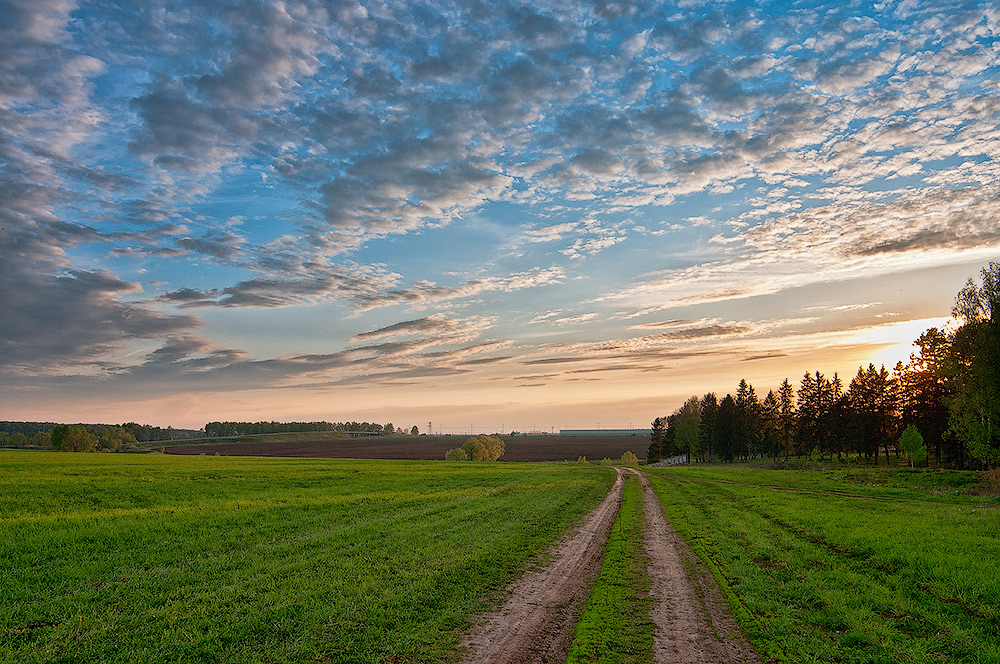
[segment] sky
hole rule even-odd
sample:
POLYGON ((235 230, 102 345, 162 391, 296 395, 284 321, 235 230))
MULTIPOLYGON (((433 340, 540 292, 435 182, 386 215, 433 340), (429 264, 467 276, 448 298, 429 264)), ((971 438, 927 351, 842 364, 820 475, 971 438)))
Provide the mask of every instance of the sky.
POLYGON ((1000 14, 991 2, 698 2, 334 0, 114 3, 65 0, 0 0, 0 420, 125 423, 197 428, 213 420, 367 420, 442 432, 644 427, 694 394, 733 392, 744 377, 760 394, 816 370, 850 379, 859 366, 906 360, 920 332, 947 324, 956 292, 1000 253, 1000 14))

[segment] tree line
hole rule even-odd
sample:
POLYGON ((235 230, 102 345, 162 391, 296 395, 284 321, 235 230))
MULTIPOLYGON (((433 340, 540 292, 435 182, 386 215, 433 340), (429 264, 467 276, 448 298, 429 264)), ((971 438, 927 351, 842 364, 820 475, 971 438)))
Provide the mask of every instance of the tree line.
POLYGON ((317 432, 365 433, 383 435, 419 435, 419 430, 417 426, 413 426, 409 429, 397 428, 391 423, 382 424, 365 422, 329 422, 325 421, 311 422, 291 422, 261 421, 259 422, 210 422, 206 424, 204 430, 206 436, 215 437, 278 433, 317 432))
POLYGON ((814 454, 832 457, 858 456, 876 464, 905 449, 913 462, 929 454, 937 466, 966 467, 994 467, 1000 465, 1000 263, 993 262, 981 271, 979 284, 971 278, 957 295, 952 313, 955 324, 944 329, 929 328, 914 343, 917 348, 907 363, 899 362, 891 371, 873 364, 860 368, 847 385, 835 372, 831 378, 818 371, 804 373, 796 388, 787 378, 761 400, 751 384, 741 379, 736 394, 693 396, 671 415, 654 419, 647 457, 650 463, 679 456, 689 460, 729 462, 754 458, 785 458, 814 454))
POLYGON ((193 438, 201 435, 200 431, 183 429, 163 428, 139 424, 132 422, 119 425, 97 424, 78 424, 70 425, 36 422, 5 422, 0 422, 0 447, 47 449, 78 451, 120 451, 129 443, 162 441, 193 438), (70 443, 65 442, 68 430, 72 434, 69 438, 70 443))

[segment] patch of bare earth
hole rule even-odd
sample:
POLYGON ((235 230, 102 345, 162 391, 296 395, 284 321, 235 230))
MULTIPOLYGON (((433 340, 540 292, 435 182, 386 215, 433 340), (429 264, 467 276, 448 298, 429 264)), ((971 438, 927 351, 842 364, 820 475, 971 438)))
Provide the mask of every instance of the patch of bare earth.
POLYGON ((739 629, 714 577, 671 526, 663 513, 662 507, 647 479, 641 475, 644 495, 644 548, 649 561, 647 571, 652 583, 650 593, 653 599, 651 617, 655 625, 653 664, 692 663, 760 663, 759 658, 739 629))
POLYGON ((498 611, 482 617, 478 626, 465 640, 466 655, 461 661, 465 664, 535 664, 564 661, 572 641, 573 629, 581 608, 588 598, 593 580, 599 572, 609 532, 620 507, 623 484, 622 471, 619 470, 617 481, 608 495, 596 509, 588 515, 583 524, 551 551, 549 562, 539 569, 528 573, 510 587, 508 599, 498 611))

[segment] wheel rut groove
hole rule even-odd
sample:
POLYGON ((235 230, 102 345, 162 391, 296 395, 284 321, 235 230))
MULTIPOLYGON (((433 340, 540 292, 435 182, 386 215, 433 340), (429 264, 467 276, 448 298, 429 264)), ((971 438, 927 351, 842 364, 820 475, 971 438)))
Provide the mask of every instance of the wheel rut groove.
POLYGON ((714 577, 671 526, 653 489, 645 476, 637 472, 642 481, 644 498, 644 549, 649 562, 647 571, 652 583, 650 593, 653 599, 650 616, 655 626, 653 664, 720 664, 724 663, 759 664, 760 659, 739 628, 714 577))
POLYGON ((593 580, 599 572, 609 532, 620 507, 624 484, 623 471, 619 470, 616 482, 600 505, 587 516, 583 523, 550 551, 549 561, 539 569, 530 571, 509 587, 509 596, 500 609, 481 618, 478 625, 463 642, 466 652, 461 664, 525 664, 562 663, 566 658, 579 612, 589 595, 593 580))
POLYGON ((508 598, 498 610, 481 617, 475 629, 462 642, 464 653, 460 664, 563 664, 573 638, 575 624, 601 566, 610 529, 620 509, 626 473, 634 473, 642 482, 644 501, 643 547, 648 562, 652 602, 650 617, 654 625, 653 664, 760 664, 760 659, 741 632, 714 577, 671 526, 646 476, 634 469, 618 469, 617 481, 599 506, 588 515, 583 523, 551 549, 547 564, 525 574, 508 588, 508 598))

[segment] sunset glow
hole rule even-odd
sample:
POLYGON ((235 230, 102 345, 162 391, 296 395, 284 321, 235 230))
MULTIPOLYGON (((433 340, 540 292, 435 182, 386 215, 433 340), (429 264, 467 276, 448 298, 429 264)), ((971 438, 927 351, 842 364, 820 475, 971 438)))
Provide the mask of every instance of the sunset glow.
POLYGON ((849 380, 860 365, 905 363, 921 331, 946 325, 957 290, 1000 252, 1000 11, 986 3, 642 3, 241 1, 130 7, 56 0, 12 3, 0 30, 0 357, 0 420, 134 422, 197 428, 212 420, 368 420, 449 432, 645 426, 695 394, 733 391, 744 377, 761 393, 816 369, 849 380))

